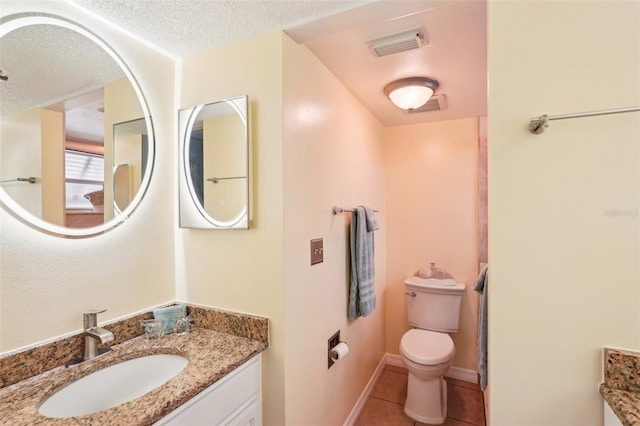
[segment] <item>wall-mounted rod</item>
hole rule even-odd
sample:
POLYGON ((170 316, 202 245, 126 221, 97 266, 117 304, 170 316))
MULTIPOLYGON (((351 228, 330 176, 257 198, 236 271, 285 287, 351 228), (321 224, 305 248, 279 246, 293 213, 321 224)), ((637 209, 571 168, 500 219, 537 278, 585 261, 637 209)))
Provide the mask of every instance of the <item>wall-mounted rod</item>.
POLYGON ((596 111, 558 115, 550 116, 545 114, 531 119, 529 125, 529 129, 531 133, 538 134, 542 133, 548 126, 548 121, 594 116, 624 113, 640 111, 640 105, 635 107, 630 107, 614 109, 596 111))
MULTIPOLYGON (((333 205, 332 210, 333 215, 335 215, 346 212, 353 212, 356 210, 354 209, 347 209, 340 207, 334 206, 333 205)), ((374 210, 372 211, 377 212, 379 211, 374 209, 374 210)))
POLYGON ((20 177, 13 179, 9 179, 0 181, 0 183, 21 182, 27 182, 31 184, 34 184, 40 182, 40 179, 36 177, 20 177))
POLYGON ((210 181, 216 184, 220 181, 225 180, 240 179, 244 179, 247 177, 245 176, 238 176, 234 177, 215 177, 207 178, 206 181, 210 181))

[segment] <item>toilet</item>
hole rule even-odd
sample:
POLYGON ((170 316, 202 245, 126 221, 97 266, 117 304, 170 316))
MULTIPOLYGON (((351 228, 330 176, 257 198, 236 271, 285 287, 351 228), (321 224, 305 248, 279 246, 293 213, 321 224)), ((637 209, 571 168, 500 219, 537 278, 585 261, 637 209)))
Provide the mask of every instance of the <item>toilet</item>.
POLYGON ((409 325, 414 327, 405 333, 401 339, 400 348, 401 357, 408 371, 407 397, 404 406, 404 413, 416 421, 429 424, 443 424, 447 416, 447 391, 444 376, 450 368, 455 352, 454 344, 448 333, 458 331, 460 304, 465 285, 450 279, 444 280, 412 276, 405 281, 409 325))

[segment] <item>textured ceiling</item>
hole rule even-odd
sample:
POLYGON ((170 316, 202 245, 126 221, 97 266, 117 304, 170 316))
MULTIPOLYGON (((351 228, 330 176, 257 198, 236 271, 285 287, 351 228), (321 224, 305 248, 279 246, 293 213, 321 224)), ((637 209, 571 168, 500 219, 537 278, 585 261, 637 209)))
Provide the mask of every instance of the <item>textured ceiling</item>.
POLYGON ((101 88, 107 83, 124 77, 124 73, 104 50, 86 37, 68 29, 50 25, 31 25, 12 31, 0 39, 0 68, 9 74, 9 81, 0 83, 0 111, 2 115, 23 110, 35 106, 44 106, 101 88), (90 70, 84 69, 84 65, 90 65, 90 70))
POLYGON ((175 56, 184 57, 201 51, 228 44, 258 34, 283 28, 303 22, 320 18, 356 7, 370 2, 371 0, 203 0, 149 0, 143 1, 121 0, 69 0, 79 6, 133 33, 175 56))

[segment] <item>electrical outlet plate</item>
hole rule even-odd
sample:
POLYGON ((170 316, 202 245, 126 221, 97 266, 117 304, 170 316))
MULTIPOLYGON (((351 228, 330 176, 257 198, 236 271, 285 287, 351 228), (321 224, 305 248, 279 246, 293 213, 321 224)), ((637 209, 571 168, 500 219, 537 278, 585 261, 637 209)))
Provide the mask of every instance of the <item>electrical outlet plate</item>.
POLYGON ((310 253, 311 265, 323 262, 323 238, 319 238, 317 239, 312 239, 310 243, 310 253))
POLYGON ((327 353, 328 361, 328 368, 330 368, 334 363, 330 356, 330 352, 333 347, 337 346, 340 342, 340 330, 338 330, 335 334, 328 339, 328 349, 327 353))

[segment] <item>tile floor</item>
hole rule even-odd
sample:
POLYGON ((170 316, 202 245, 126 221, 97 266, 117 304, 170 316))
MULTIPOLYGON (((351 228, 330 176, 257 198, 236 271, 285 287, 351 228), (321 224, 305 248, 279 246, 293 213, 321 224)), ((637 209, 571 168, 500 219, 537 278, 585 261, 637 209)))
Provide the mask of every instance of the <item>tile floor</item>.
MULTIPOLYGON (((386 366, 376 384, 354 426, 422 426, 424 423, 416 422, 403 413, 403 404, 406 397, 407 373, 403 367, 386 366)), ((446 378, 448 395, 448 414, 445 426, 485 426, 485 418, 483 398, 479 385, 459 380, 446 378)))

